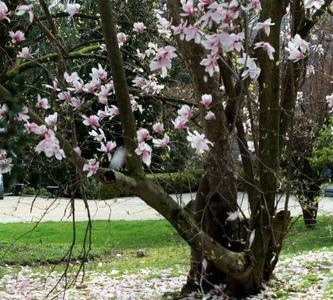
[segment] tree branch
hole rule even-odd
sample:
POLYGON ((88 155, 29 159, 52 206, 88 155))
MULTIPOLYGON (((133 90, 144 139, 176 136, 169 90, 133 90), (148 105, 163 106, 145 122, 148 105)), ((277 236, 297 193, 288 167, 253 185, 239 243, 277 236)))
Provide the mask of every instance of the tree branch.
POLYGON ((47 27, 42 23, 41 23, 39 19, 35 15, 34 22, 46 36, 49 41, 51 44, 51 45, 55 46, 59 48, 61 52, 64 57, 68 56, 68 54, 66 50, 63 46, 54 35, 53 33, 49 31, 47 27))
POLYGON ((111 1, 107 0, 98 0, 98 6, 100 11, 103 31, 109 60, 114 84, 117 103, 118 105, 125 146, 128 152, 127 161, 127 167, 130 172, 143 175, 143 170, 141 161, 135 153, 136 143, 135 141, 136 137, 136 124, 129 97, 129 91, 122 58, 117 39, 117 35, 112 6, 111 1))
MULTIPOLYGON (((123 191, 130 192, 144 200, 148 205, 156 210, 170 222, 189 245, 198 250, 203 248, 204 254, 215 266, 223 272, 229 273, 231 277, 239 278, 247 275, 252 267, 252 259, 249 254, 242 252, 238 253, 228 250, 215 241, 198 227, 191 215, 160 187, 146 177, 141 177, 133 178, 111 169, 100 168, 95 176, 96 179, 105 184, 108 184, 118 188, 123 191)), ((85 159, 75 152, 72 146, 69 142, 58 133, 55 133, 68 159, 82 172, 83 165, 85 164, 85 159)), ((40 125, 44 124, 43 120, 30 108, 29 115, 32 121, 40 125)), ((0 103, 3 102, 4 98, 12 94, 0 83, 0 103)))
MULTIPOLYGON (((100 21, 100 17, 96 16, 94 16, 82 13, 76 13, 78 14, 74 14, 73 18, 92 19, 90 20, 100 21)), ((52 14, 51 17, 54 18, 59 18, 70 17, 70 15, 69 14, 65 12, 61 12, 61 13, 52 14)), ((45 17, 40 17, 41 22, 42 21, 46 19, 47 19, 46 15, 45 17)))
MULTIPOLYGON (((29 61, 16 65, 5 73, 5 74, 1 76, 0 80, 2 81, 0 82, 5 82, 13 78, 18 75, 18 74, 35 66, 36 64, 45 62, 54 61, 58 58, 59 54, 57 53, 51 53, 29 61)), ((89 53, 95 50, 96 50, 100 49, 100 45, 96 43, 96 45, 87 46, 87 47, 68 53, 68 56, 65 57, 65 59, 86 58, 105 58, 98 55, 92 54, 87 54, 89 53)))

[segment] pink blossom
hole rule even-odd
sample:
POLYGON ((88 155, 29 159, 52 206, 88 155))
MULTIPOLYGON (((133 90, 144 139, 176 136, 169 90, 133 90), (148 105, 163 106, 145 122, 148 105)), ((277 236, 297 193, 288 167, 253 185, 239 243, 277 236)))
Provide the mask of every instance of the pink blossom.
POLYGON ((58 100, 65 101, 70 101, 71 99, 71 95, 69 91, 65 91, 58 94, 58 100))
POLYGON ((108 106, 106 106, 105 105, 104 110, 98 110, 97 114, 101 121, 102 120, 108 118, 112 117, 111 116, 110 110, 108 106))
POLYGON ((183 40, 185 39, 185 35, 186 23, 182 22, 177 26, 171 26, 171 28, 173 31, 174 35, 179 35, 179 37, 182 41, 183 40))
POLYGON ((69 75, 66 71, 64 74, 64 78, 66 82, 72 84, 73 82, 81 80, 81 78, 79 76, 77 72, 74 72, 70 74, 69 75))
POLYGON ((261 4, 261 0, 251 0, 250 7, 255 10, 260 11, 262 9, 261 4))
POLYGON ((156 16, 158 19, 158 23, 157 25, 159 34, 161 35, 165 35, 167 37, 171 36, 170 35, 170 28, 171 22, 165 18, 160 15, 161 14, 156 14, 156 16))
POLYGON ((216 118, 215 114, 211 111, 208 111, 206 115, 205 116, 205 120, 209 121, 213 120, 217 119, 216 118))
POLYGON ((178 110, 177 111, 178 115, 184 118, 189 119, 192 117, 192 108, 189 106, 185 104, 186 105, 182 105, 182 107, 178 110))
POLYGON ((48 99, 46 98, 40 98, 42 97, 38 94, 37 98, 37 102, 36 107, 42 109, 46 110, 50 108, 50 106, 48 104, 48 99))
POLYGON ((22 51, 19 51, 17 57, 24 59, 32 59, 33 57, 33 55, 28 47, 24 47, 20 50, 22 51))
POLYGON ((131 99, 130 101, 132 109, 133 112, 139 110, 140 113, 144 112, 143 111, 142 105, 139 104, 135 99, 131 99))
MULTIPOLYGON (((239 0, 233 0, 229 3, 228 8, 228 13, 237 13, 239 9, 240 5, 238 1, 239 0)), ((236 16, 233 16, 233 18, 236 18, 236 16)), ((238 18, 238 15, 237 16, 238 18)))
POLYGON ((84 164, 83 169, 84 170, 82 171, 87 172, 88 170, 87 177, 90 177, 96 174, 99 168, 99 162, 94 159, 90 159, 84 164))
POLYGON ((21 121, 26 122, 29 118, 30 120, 30 116, 28 114, 28 108, 27 106, 23 106, 21 112, 20 112, 16 115, 16 119, 17 121, 21 121))
POLYGON ((209 6, 211 4, 216 0, 199 0, 199 7, 209 6))
POLYGON ((173 47, 171 46, 167 46, 159 49, 156 56, 150 64, 150 67, 151 71, 159 70, 160 69, 162 73, 162 77, 168 76, 167 75, 167 70, 172 68, 171 67, 171 60, 177 56, 175 52, 177 50, 173 47))
POLYGON ((172 122, 173 124, 175 129, 184 129, 186 126, 187 121, 188 123, 188 119, 181 116, 179 116, 173 121, 172 122))
POLYGON ((99 78, 95 78, 93 79, 89 82, 84 85, 83 91, 87 92, 85 93, 95 94, 95 91, 100 88, 101 84, 101 82, 99 78))
POLYGON ((211 106, 212 100, 212 95, 210 94, 205 94, 201 96, 201 102, 205 107, 206 109, 209 108, 210 104, 211 106))
POLYGON ((112 93, 113 85, 111 84, 105 84, 107 85, 102 85, 101 88, 100 92, 96 94, 98 97, 99 103, 103 104, 104 105, 108 105, 108 98, 112 93))
POLYGON ((209 5, 208 10, 201 18, 199 22, 202 23, 203 27, 207 27, 207 25, 210 29, 212 27, 214 22, 217 24, 221 23, 223 17, 225 13, 223 6, 214 1, 209 5))
POLYGON ((125 33, 121 32, 117 34, 117 38, 119 46, 123 46, 127 39, 127 35, 125 33))
POLYGON ((209 150, 209 146, 207 145, 214 145, 207 139, 206 139, 204 134, 200 134, 196 131, 193 132, 195 133, 188 132, 187 140, 191 143, 191 147, 196 150, 197 155, 198 154, 201 154, 209 150))
POLYGON ((140 142, 135 150, 135 153, 139 156, 141 156, 144 163, 148 166, 151 164, 152 149, 147 143, 143 142, 140 142))
POLYGON ((164 125, 162 123, 158 122, 153 125, 153 130, 155 133, 162 134, 164 131, 164 125))
POLYGON ((58 84, 58 80, 56 79, 54 79, 52 83, 52 87, 51 85, 47 85, 47 84, 44 86, 50 89, 54 92, 56 92, 60 91, 59 85, 58 84))
POLYGON ((92 68, 92 73, 90 73, 90 75, 93 80, 97 80, 98 79, 102 81, 106 81, 108 77, 108 75, 106 71, 101 65, 102 64, 98 64, 98 68, 92 68))
POLYGON ((80 4, 74 3, 72 4, 68 3, 66 7, 65 12, 66 12, 71 16, 69 17, 73 17, 74 15, 79 13, 80 9, 80 4))
POLYGON ((134 31, 140 33, 144 32, 145 28, 146 28, 144 24, 145 23, 140 22, 136 22, 135 24, 134 22, 133 29, 134 31))
POLYGON ((10 22, 10 19, 6 16, 8 16, 8 8, 4 2, 2 1, 0 1, 0 22, 4 21, 2 20, 8 20, 6 21, 10 22))
POLYGON ((65 154, 63 150, 60 147, 59 142, 54 133, 51 129, 49 129, 45 131, 44 135, 44 139, 36 146, 35 151, 38 153, 44 152, 46 156, 50 158, 54 156, 56 159, 61 160, 65 158, 65 154))
POLYGON ((205 66, 205 71, 212 77, 214 73, 219 71, 219 69, 217 63, 217 56, 213 55, 208 55, 207 58, 203 59, 199 64, 205 66))
POLYGON ((255 44, 255 49, 260 48, 262 48, 267 54, 270 60, 274 60, 274 56, 275 50, 268 42, 259 42, 255 44))
POLYGON ((263 29, 267 36, 271 35, 270 34, 270 27, 276 24, 271 22, 271 18, 268 19, 263 22, 260 22, 256 23, 256 24, 254 28, 255 30, 259 30, 263 29))
POLYGON ((110 141, 105 144, 102 141, 101 143, 101 147, 97 149, 97 150, 106 154, 108 158, 109 161, 111 161, 111 154, 112 152, 117 146, 116 142, 110 141))
POLYGON ((196 26, 190 25, 189 26, 184 28, 184 32, 183 30, 185 36, 185 40, 188 41, 194 40, 195 43, 200 44, 201 40, 201 34, 199 30, 196 26))
POLYGON ((110 110, 110 115, 111 113, 110 119, 114 118, 114 117, 119 115, 119 110, 117 106, 113 105, 112 104, 109 110, 110 110))
POLYGON ((289 54, 288 59, 294 61, 292 62, 297 62, 304 59, 305 57, 304 53, 290 45, 287 49, 289 52, 289 54))
POLYGON ((182 7, 183 13, 179 14, 184 17, 191 16, 193 15, 194 11, 194 7, 193 0, 182 0, 181 3, 182 3, 182 7))
POLYGON ((261 69, 256 65, 255 60, 255 59, 250 57, 245 53, 243 53, 243 57, 237 59, 237 63, 244 67, 245 69, 242 74, 242 78, 244 79, 248 77, 249 77, 254 80, 256 80, 259 76, 261 72, 261 69))
POLYGON ((242 44, 245 36, 243 32, 237 34, 231 33, 233 34, 223 33, 220 36, 220 42, 224 50, 224 51, 228 52, 235 51, 239 52, 243 49, 243 45, 242 44))
MULTIPOLYGON (((290 43, 292 43, 293 44, 295 48, 299 48, 300 50, 300 51, 304 52, 308 51, 309 47, 309 43, 303 39, 301 37, 299 34, 297 34, 291 39, 290 43)), ((289 46, 289 43, 288 44, 289 46)))
POLYGON ((309 9, 311 9, 313 7, 318 10, 319 9, 325 4, 325 0, 304 0, 304 8, 309 9))
POLYGON ((16 15, 21 16, 27 13, 29 14, 29 22, 32 23, 33 21, 34 16, 33 11, 33 5, 31 4, 27 5, 21 5, 17 7, 16 15))
POLYGON ((169 152, 170 150, 169 144, 170 140, 170 139, 168 135, 166 134, 165 133, 162 139, 153 139, 153 143, 156 148, 160 148, 167 149, 169 152))
POLYGON ((155 94, 156 93, 158 94, 164 87, 164 85, 160 85, 157 83, 157 79, 154 75, 150 75, 148 80, 142 77, 137 77, 135 81, 132 82, 134 82, 136 86, 140 87, 141 89, 147 93, 155 94))
POLYGON ((288 43, 288 48, 287 46, 286 50, 289 51, 289 55, 288 59, 294 61, 292 62, 297 62, 304 59, 305 57, 305 55, 308 50, 308 43, 304 40, 301 38, 299 34, 296 34, 288 43))
POLYGON ((146 84, 146 79, 144 77, 140 76, 136 76, 132 81, 134 85, 135 86, 141 88, 146 84))
POLYGON ((27 133, 28 132, 30 134, 32 133, 38 135, 44 135, 47 130, 46 126, 44 125, 42 125, 40 126, 35 123, 31 123, 27 122, 24 126, 27 133))
POLYGON ((149 140, 151 138, 148 130, 144 128, 142 128, 137 131, 137 139, 139 143, 149 140))
POLYGON ((71 97, 70 102, 69 100, 69 104, 76 110, 80 110, 81 109, 83 104, 84 104, 84 101, 79 99, 75 97, 71 97))
POLYGON ((99 142, 106 141, 106 139, 104 131, 100 128, 98 128, 98 132, 94 130, 90 131, 89 134, 89 135, 93 137, 95 141, 99 142))
POLYGON ((217 55, 221 48, 221 42, 225 43, 224 42, 223 39, 226 38, 227 33, 222 33, 221 35, 217 34, 207 35, 205 37, 206 39, 202 41, 202 44, 205 48, 207 50, 210 52, 210 56, 214 57, 217 55))
POLYGON ((96 128, 100 127, 99 121, 99 117, 96 115, 92 115, 88 117, 87 116, 83 116, 84 118, 83 124, 86 126, 89 126, 95 129, 98 129, 96 128))
POLYGON ((55 127, 56 130, 57 119, 58 115, 56 111, 54 114, 50 115, 45 118, 45 122, 48 126, 52 126, 55 127))
POLYGON ((17 32, 10 31, 9 34, 11 38, 11 42, 14 43, 20 42, 24 40, 25 40, 25 36, 23 32, 19 30, 15 31, 17 32))
POLYGON ((74 93, 78 93, 82 92, 84 87, 84 83, 82 79, 77 79, 79 80, 75 80, 71 83, 72 87, 70 87, 69 86, 68 91, 73 91, 74 93))

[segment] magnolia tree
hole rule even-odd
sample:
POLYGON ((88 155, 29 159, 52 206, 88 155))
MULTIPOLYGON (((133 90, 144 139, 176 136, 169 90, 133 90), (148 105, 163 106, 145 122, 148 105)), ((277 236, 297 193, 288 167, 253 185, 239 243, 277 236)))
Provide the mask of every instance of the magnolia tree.
MULTIPOLYGON (((48 158, 71 161, 79 173, 138 196, 167 219, 191 248, 191 267, 183 293, 188 293, 199 288, 205 291, 222 287, 231 294, 241 296, 257 293, 270 278, 277 262, 290 217, 288 210, 277 211, 277 182, 280 172, 280 158, 288 143, 299 87, 309 54, 321 47, 310 47, 308 41, 312 29, 329 8, 332 0, 276 0, 188 1, 171 0, 156 4, 155 17, 158 25, 151 34, 147 28, 153 26, 142 20, 134 21, 129 32, 125 32, 116 24, 115 7, 118 1, 100 0, 89 9, 99 10, 100 14, 92 15, 77 3, 48 2, 41 0, 23 4, 0 2, 0 17, 3 67, 0 79, 2 134, 14 123, 16 127, 22 126, 27 134, 32 135, 36 152, 48 158), (177 141, 172 139, 176 130, 186 133, 189 148, 204 159, 202 176, 195 200, 185 207, 180 206, 164 190, 144 174, 149 168, 155 150, 168 152, 177 141), (162 101, 163 92, 170 82, 174 84, 170 75, 175 63, 184 65, 191 80, 192 100, 176 99, 180 104, 174 118, 165 123, 158 120, 148 128, 138 128, 136 119, 147 110, 140 102, 143 96, 156 95, 156 101, 162 101), (104 36, 103 41, 89 40, 83 45, 60 30, 59 23, 64 19, 73 30, 91 20, 104 36), (238 144, 243 172, 242 179, 245 184, 249 201, 249 217, 237 205, 237 190, 236 163, 231 150, 231 140, 235 136, 238 144), (124 67, 122 56, 130 39, 140 39, 140 35, 151 37, 152 41, 143 44, 141 49, 131 49, 137 65, 129 69, 124 67), (94 140, 97 144, 86 156, 76 132, 77 123, 87 128, 87 140, 94 140), (89 77, 72 70, 76 66, 88 62, 92 65, 89 77), (45 38, 49 46, 36 50, 36 41, 45 38), (115 123, 121 123, 121 144, 113 138, 120 135, 115 130, 115 123), (32 71, 39 69, 48 75, 36 77, 32 71), (198 116, 201 121, 194 126, 190 121, 198 116), (52 84, 48 79, 50 73, 55 76, 52 84), (104 62, 106 52, 108 63, 104 62)), ((10 172, 14 151, 3 149, 0 158, 1 173, 10 172)), ((122 6, 131 5, 127 1, 122 6)))

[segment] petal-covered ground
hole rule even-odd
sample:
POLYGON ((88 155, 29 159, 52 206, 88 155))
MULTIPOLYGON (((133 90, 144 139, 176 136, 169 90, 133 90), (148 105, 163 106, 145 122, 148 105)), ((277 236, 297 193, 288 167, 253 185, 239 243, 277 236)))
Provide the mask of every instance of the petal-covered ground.
MULTIPOLYGON (((49 293, 59 280, 61 273, 54 272, 50 275, 46 272, 37 271, 33 268, 22 267, 17 273, 12 267, 7 267, 8 274, 3 276, 0 280, 0 299, 59 299, 118 299, 122 300, 147 299, 161 299, 163 294, 179 290, 186 280, 186 270, 181 268, 177 269, 160 270, 142 269, 139 274, 121 275, 116 270, 104 271, 90 271, 86 273, 86 277, 83 283, 77 283, 64 291, 65 280, 50 294, 49 293)), ((261 294, 249 299, 300 299, 304 300, 333 299, 333 252, 322 251, 320 252, 310 252, 297 256, 282 259, 277 266, 275 272, 275 278, 261 294)), ((223 299, 223 296, 208 296, 204 299, 223 299)), ((203 297, 196 298, 190 295, 187 299, 203 299, 203 297)))

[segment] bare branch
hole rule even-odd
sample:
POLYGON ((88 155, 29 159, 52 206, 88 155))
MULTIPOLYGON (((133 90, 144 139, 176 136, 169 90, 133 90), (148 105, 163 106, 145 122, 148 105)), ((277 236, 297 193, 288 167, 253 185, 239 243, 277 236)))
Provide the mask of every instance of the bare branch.
POLYGON ((34 21, 34 22, 46 36, 50 42, 53 46, 55 45, 60 49, 62 54, 64 57, 68 56, 68 54, 66 50, 56 37, 52 34, 44 24, 35 16, 34 21))
POLYGON ((116 97, 119 110, 125 146, 128 152, 127 161, 127 167, 130 172, 143 175, 143 170, 141 161, 134 151, 136 147, 135 137, 136 139, 136 128, 134 114, 133 114, 129 97, 129 91, 122 58, 117 39, 117 35, 112 6, 111 1, 107 0, 99 0, 98 4, 101 16, 102 26, 111 69, 112 73, 116 97))
MULTIPOLYGON (((45 55, 29 61, 14 65, 14 67, 9 70, 0 78, 1 82, 5 82, 13 78, 18 75, 18 74, 35 66, 39 63, 52 61, 56 61, 60 53, 51 53, 46 55, 45 55)), ((94 54, 89 53, 101 48, 99 44, 94 44, 96 45, 91 45, 81 49, 68 53, 65 59, 88 58, 104 59, 106 57, 94 54)))

